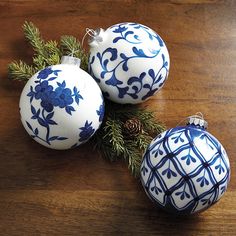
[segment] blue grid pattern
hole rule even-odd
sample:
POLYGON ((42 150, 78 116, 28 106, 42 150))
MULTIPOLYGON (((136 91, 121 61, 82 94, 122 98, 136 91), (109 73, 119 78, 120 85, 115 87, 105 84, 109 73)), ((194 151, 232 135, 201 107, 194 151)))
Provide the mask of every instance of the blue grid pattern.
POLYGON ((178 213, 191 214, 206 209, 218 200, 226 190, 230 175, 230 169, 227 155, 223 147, 218 140, 206 131, 193 125, 183 127, 177 127, 164 132, 153 140, 145 153, 141 168, 141 180, 147 194, 151 199, 159 205, 167 210, 178 213))

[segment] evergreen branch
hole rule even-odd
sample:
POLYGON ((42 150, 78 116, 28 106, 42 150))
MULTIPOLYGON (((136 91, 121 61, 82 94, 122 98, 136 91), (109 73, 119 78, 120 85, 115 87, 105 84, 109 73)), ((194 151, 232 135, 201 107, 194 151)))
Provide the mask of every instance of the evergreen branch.
POLYGON ((13 62, 8 65, 8 70, 9 78, 16 80, 27 81, 28 81, 29 77, 30 79, 32 75, 35 74, 36 71, 34 67, 26 64, 26 63, 20 60, 19 62, 13 62))
POLYGON ((117 156, 119 156, 124 153, 124 138, 122 132, 122 126, 119 120, 114 120, 110 118, 108 118, 103 129, 104 129, 105 135, 103 136, 103 140, 104 140, 108 139, 111 144, 112 144, 112 148, 115 152, 117 156))
POLYGON ((147 133, 142 134, 142 133, 138 135, 135 140, 136 144, 137 147, 144 152, 146 150, 153 138, 154 137, 152 137, 147 133))
POLYGON ((131 173, 135 176, 133 177, 138 177, 140 172, 140 168, 142 160, 142 155, 140 153, 139 149, 132 140, 128 140, 130 141, 127 141, 125 146, 124 153, 124 157, 128 163, 128 167, 131 171, 131 173))
POLYGON ((28 22, 26 21, 23 26, 23 29, 25 37, 29 42, 32 46, 35 52, 40 55, 44 57, 45 58, 47 58, 47 55, 45 51, 45 43, 43 39, 41 37, 39 29, 31 22, 28 22))
POLYGON ((45 51, 47 52, 48 58, 47 56, 46 61, 47 65, 55 65, 60 63, 60 59, 62 55, 61 51, 60 50, 57 42, 55 41, 50 40, 45 43, 45 51))
POLYGON ((26 38, 32 46, 35 52, 35 55, 33 59, 33 62, 37 70, 40 70, 46 67, 46 66, 58 64, 60 63, 61 53, 57 42, 55 41, 49 40, 51 41, 45 42, 42 38, 39 29, 31 22, 26 22, 23 26, 24 33, 26 38))

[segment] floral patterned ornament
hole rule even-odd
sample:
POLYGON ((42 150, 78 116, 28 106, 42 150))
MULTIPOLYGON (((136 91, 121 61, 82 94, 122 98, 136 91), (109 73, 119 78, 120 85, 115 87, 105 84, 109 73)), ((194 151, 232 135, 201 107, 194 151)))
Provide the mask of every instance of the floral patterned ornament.
POLYGON ((96 31, 94 36, 89 43, 90 47, 89 70, 90 73, 99 85, 107 98, 118 103, 129 103, 133 104, 142 102, 148 99, 161 89, 168 75, 170 62, 168 52, 164 42, 156 32, 149 28, 143 25, 135 23, 121 23, 110 27, 105 31, 102 29, 96 31))
POLYGON ((91 76, 84 71, 80 69, 78 65, 66 64, 60 64, 43 69, 34 75, 27 83, 22 93, 20 101, 20 110, 22 122, 25 128, 33 139, 47 147, 57 149, 65 149, 77 146, 86 141, 93 135, 100 125, 102 121, 104 112, 104 103, 101 91, 96 83, 91 76))
POLYGON ((167 211, 179 214, 191 214, 202 211, 208 208, 220 199, 226 190, 230 177, 230 164, 225 150, 218 140, 205 130, 204 121, 198 117, 190 118, 188 125, 183 127, 177 127, 164 132, 152 141, 144 155, 141 167, 141 181, 146 192, 150 199, 158 205, 167 211))

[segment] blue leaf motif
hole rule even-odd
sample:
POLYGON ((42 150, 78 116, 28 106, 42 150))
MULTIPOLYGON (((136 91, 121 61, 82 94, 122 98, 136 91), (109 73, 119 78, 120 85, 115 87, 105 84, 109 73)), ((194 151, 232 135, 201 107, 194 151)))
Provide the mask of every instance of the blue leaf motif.
POLYGON ((53 120, 49 119, 51 120, 47 120, 47 123, 51 125, 57 125, 57 123, 53 120))
POLYGON ((174 177, 178 176, 177 175, 176 173, 169 168, 168 168, 162 172, 162 175, 166 175, 167 173, 167 178, 170 179, 172 175, 174 177))
POLYGON ((113 43, 115 43, 120 40, 124 38, 122 37, 117 37, 113 39, 113 43))
POLYGON ((164 44, 162 40, 159 36, 160 35, 156 35, 155 37, 158 41, 161 48, 162 46, 163 48, 164 44))
POLYGON ((146 56, 142 49, 138 49, 135 47, 132 48, 132 49, 135 54, 140 57, 146 57, 146 56))
POLYGON ((122 68, 124 71, 128 71, 128 67, 127 64, 128 60, 124 62, 122 66, 122 68))
POLYGON ((54 113, 55 112, 53 112, 49 113, 46 117, 46 120, 49 120, 53 117, 54 113))
POLYGON ((151 78, 155 79, 155 74, 153 69, 149 69, 148 73, 151 78))
POLYGON ((39 132, 38 133, 38 128, 36 128, 34 132, 36 136, 37 136, 39 132))
POLYGON ((57 140, 65 140, 69 138, 63 137, 58 137, 57 140))
POLYGON ((215 167, 216 171, 218 168, 218 172, 220 175, 222 171, 224 174, 225 170, 221 164, 220 164, 216 166, 215 167))
POLYGON ((125 60, 129 59, 128 58, 124 53, 120 53, 120 57, 125 60))
POLYGON ((72 115, 72 113, 71 112, 76 110, 71 106, 66 106, 65 109, 68 114, 72 115))
MULTIPOLYGON (((61 72, 61 70, 53 70, 54 75, 58 76, 58 72, 61 72)), ((55 78, 56 78, 56 77, 55 76, 55 78)))
POLYGON ((134 34, 134 32, 132 31, 127 31, 124 36, 125 36, 125 38, 130 34, 134 34))
POLYGON ((115 86, 124 83, 118 80, 117 79, 115 75, 113 74, 115 73, 113 73, 109 80, 108 79, 105 83, 108 85, 110 85, 115 86))
POLYGON ((151 187, 151 191, 155 191, 156 194, 158 195, 158 194, 163 192, 161 189, 156 186, 152 186, 154 187, 151 187))
POLYGON ((191 162, 195 163, 196 161, 196 159, 189 154, 180 158, 182 159, 180 160, 186 160, 186 164, 189 165, 190 165, 191 162))
POLYGON ((50 141, 52 141, 57 140, 58 136, 53 136, 48 139, 50 141))
POLYGON ((82 101, 83 99, 83 98, 79 93, 79 92, 75 86, 73 89, 74 94, 72 95, 75 96, 75 100, 78 105, 79 105, 80 98, 82 101))
POLYGON ((209 181, 204 177, 206 176, 201 176, 203 177, 199 177, 197 180, 197 182, 200 182, 200 186, 202 187, 206 184, 207 185, 209 185, 209 181))
POLYGON ((38 117, 38 121, 41 126, 48 127, 48 125, 42 118, 38 117))
POLYGON ((31 110, 32 114, 34 114, 35 116, 36 112, 35 108, 31 105, 31 110))
POLYGON ((52 77, 48 79, 48 81, 52 81, 56 79, 58 77, 52 77))
POLYGON ((141 169, 142 174, 145 176, 145 175, 148 171, 148 170, 144 165, 141 169))
POLYGON ((26 121, 26 123, 29 129, 33 131, 33 129, 31 125, 26 121))

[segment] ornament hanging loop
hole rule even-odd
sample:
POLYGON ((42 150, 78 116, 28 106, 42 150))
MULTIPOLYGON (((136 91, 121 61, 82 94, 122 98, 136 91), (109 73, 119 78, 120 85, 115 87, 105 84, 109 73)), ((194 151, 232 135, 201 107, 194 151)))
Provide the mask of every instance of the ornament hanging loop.
POLYGON ((188 117, 187 120, 187 125, 194 125, 204 129, 207 129, 208 125, 208 124, 204 119, 203 114, 200 112, 195 113, 197 114, 188 117))
POLYGON ((84 41, 87 35, 91 36, 90 37, 88 41, 88 44, 91 46, 97 46, 98 44, 99 43, 103 41, 103 37, 102 37, 104 32, 105 31, 101 28, 96 29, 96 30, 88 28, 86 28, 86 32, 83 37, 82 40, 81 45, 83 48, 84 41))
POLYGON ((207 129, 208 125, 207 121, 204 120, 204 117, 202 113, 201 112, 197 112, 195 115, 189 116, 180 121, 177 125, 178 126, 184 122, 185 122, 185 125, 187 122, 187 125, 195 125, 201 128, 207 129))

